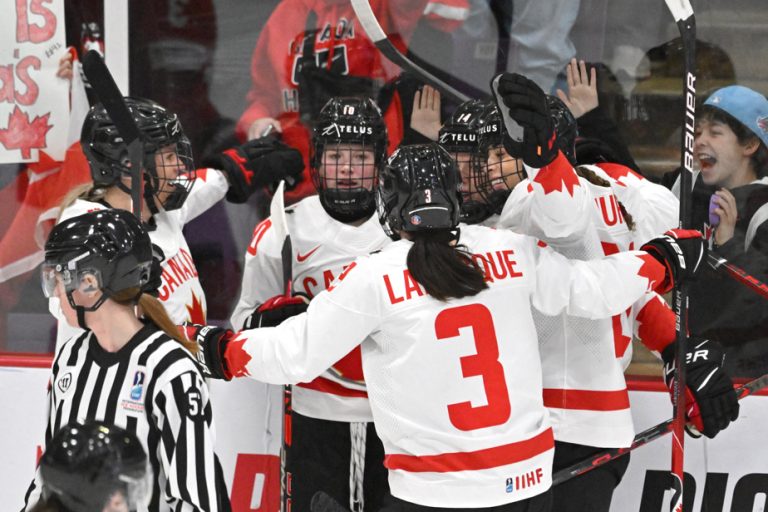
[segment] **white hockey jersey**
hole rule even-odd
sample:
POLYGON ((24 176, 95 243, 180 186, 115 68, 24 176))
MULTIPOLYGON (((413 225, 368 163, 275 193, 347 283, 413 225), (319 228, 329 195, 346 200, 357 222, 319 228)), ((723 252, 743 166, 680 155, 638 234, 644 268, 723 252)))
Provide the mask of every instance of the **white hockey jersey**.
POLYGON ((571 261, 531 237, 480 226, 466 226, 461 229, 461 239, 485 273, 489 288, 475 296, 441 302, 429 296, 407 271, 406 258, 412 242, 401 240, 370 256, 358 258, 327 290, 314 298, 306 313, 289 319, 277 327, 241 331, 228 345, 228 361, 241 361, 242 368, 230 368, 234 374, 276 384, 301 382, 319 375, 335 360, 362 342, 363 363, 376 429, 383 442, 392 495, 407 501, 432 507, 492 507, 538 495, 550 488, 553 438, 541 392, 541 365, 536 331, 531 314, 532 306, 551 316, 562 311, 587 317, 605 317, 622 311, 665 276, 663 266, 644 252, 626 252, 596 261, 571 261))
MULTIPOLYGON (((655 307, 663 305, 654 294, 645 294, 633 306, 610 318, 584 319, 565 314, 551 316, 533 311, 541 345, 544 380, 544 403, 550 409, 556 440, 598 447, 622 447, 630 445, 635 435, 624 374, 625 362, 631 355, 631 342, 635 317, 649 302, 655 307)), ((541 170, 526 167, 529 177, 514 188, 501 215, 499 226, 539 237, 563 255, 573 259, 590 260, 632 249, 633 240, 611 188, 596 186, 577 176, 567 159, 561 153, 556 160, 541 170)), ((663 315, 654 310, 658 314, 644 316, 647 325, 651 320, 666 319, 663 315)), ((660 331, 646 329, 644 334, 656 334, 660 331)))
MULTIPOLYGON (((211 169, 198 169, 197 177, 188 197, 181 208, 167 212, 161 212, 153 216, 157 227, 149 233, 151 241, 162 249, 165 259, 162 265, 162 285, 159 290, 158 298, 163 304, 171 319, 179 325, 186 321, 205 325, 207 307, 205 295, 199 280, 197 271, 182 231, 184 225, 211 207, 225 196, 228 186, 225 176, 219 171, 211 169)), ((49 310, 58 318, 57 347, 70 338, 81 334, 83 330, 68 325, 61 312, 57 297, 49 301, 49 310)), ((105 204, 78 199, 62 212, 59 222, 89 212, 109 208, 105 204)))
MULTIPOLYGON (((358 227, 342 223, 329 216, 322 207, 318 196, 310 196, 285 211, 294 253, 292 259, 294 292, 305 293, 311 298, 327 288, 335 278, 339 276, 355 258, 380 249, 390 242, 375 215, 358 227)), ((362 370, 359 347, 355 347, 320 376, 312 381, 298 384, 292 390, 292 408, 302 415, 331 421, 364 422, 372 421, 362 370)), ((246 318, 261 304, 270 298, 283 293, 281 252, 282 240, 277 240, 269 218, 256 226, 245 257, 245 265, 241 295, 231 318, 232 327, 236 330, 241 328, 246 318)))

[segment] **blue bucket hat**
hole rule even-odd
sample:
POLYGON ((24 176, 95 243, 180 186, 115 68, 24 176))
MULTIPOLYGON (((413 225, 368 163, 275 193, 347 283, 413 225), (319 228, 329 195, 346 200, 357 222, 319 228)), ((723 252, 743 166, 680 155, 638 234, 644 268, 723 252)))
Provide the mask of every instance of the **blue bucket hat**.
POLYGON ((749 88, 737 84, 716 90, 703 104, 722 110, 739 121, 755 134, 764 144, 768 147, 768 99, 761 94, 749 88))

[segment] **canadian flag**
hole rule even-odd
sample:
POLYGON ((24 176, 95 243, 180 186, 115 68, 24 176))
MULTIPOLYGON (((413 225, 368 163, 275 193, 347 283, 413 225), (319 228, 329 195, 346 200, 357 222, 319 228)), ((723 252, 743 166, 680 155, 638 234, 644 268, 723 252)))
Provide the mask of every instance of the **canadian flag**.
POLYGON ((41 150, 38 162, 24 165, 13 179, 0 189, 0 238, 0 311, 6 311, 15 305, 22 287, 30 277, 29 273, 43 261, 44 256, 43 245, 58 216, 60 202, 73 187, 90 181, 89 167, 79 143, 80 131, 89 107, 84 87, 78 67, 80 62, 74 62, 73 78, 71 84, 71 110, 68 134, 69 147, 62 162, 54 160, 41 150))

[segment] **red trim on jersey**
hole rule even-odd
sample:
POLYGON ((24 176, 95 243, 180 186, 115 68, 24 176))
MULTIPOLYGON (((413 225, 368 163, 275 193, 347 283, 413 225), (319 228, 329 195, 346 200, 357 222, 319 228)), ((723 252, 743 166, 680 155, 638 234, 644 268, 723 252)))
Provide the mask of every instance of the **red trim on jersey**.
POLYGON ((639 312, 636 319, 639 324, 638 334, 642 342, 648 349, 660 352, 670 344, 676 340, 676 334, 675 323, 676 319, 675 315, 671 308, 659 298, 654 298, 647 303, 639 312))
POLYGON ((629 398, 627 389, 611 391, 576 390, 570 389, 543 389, 543 396, 545 407, 573 410, 614 411, 628 409, 630 406, 629 398))
POLYGON ((39 368, 51 368, 53 360, 53 354, 19 353, 6 353, 4 354, 0 354, 0 367, 16 367, 39 368))
POLYGON ((549 428, 532 438, 526 440, 476 451, 466 452, 458 452, 423 456, 399 454, 389 454, 384 457, 384 466, 391 470, 401 470, 411 472, 449 472, 471 470, 481 470, 503 466, 528 460, 553 448, 554 444, 553 430, 549 428))
POLYGON ((562 152, 558 152, 558 156, 549 164, 540 170, 533 181, 541 185, 545 195, 556 191, 566 193, 573 198, 575 188, 580 186, 578 177, 572 166, 562 152))
POLYGON ((368 398, 367 392, 347 388, 339 384, 338 383, 322 377, 318 377, 309 383, 299 383, 297 386, 321 392, 345 397, 368 398))

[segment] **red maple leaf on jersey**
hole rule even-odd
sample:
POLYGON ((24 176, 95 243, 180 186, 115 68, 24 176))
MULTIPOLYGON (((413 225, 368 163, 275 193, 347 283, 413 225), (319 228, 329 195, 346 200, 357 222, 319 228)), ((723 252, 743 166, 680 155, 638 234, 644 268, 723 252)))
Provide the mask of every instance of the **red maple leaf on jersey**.
POLYGON ((619 184, 626 187, 626 183, 622 182, 622 178, 631 175, 635 177, 639 180, 645 179, 639 174, 628 167, 620 164, 612 163, 600 163, 596 165, 604 171, 619 184))
POLYGON ((191 323, 203 325, 206 323, 206 315, 201 302, 193 292, 192 294, 193 300, 191 305, 186 305, 187 310, 189 315, 189 319, 191 323))
POLYGON ((571 165, 562 153, 559 153, 558 157, 546 167, 541 169, 533 181, 539 183, 543 188, 545 195, 554 191, 561 191, 565 190, 571 196, 573 196, 573 190, 579 186, 579 182, 578 177, 571 165))
POLYGON ((649 254, 643 254, 638 256, 643 262, 637 273, 638 276, 648 279, 648 290, 664 294, 672 288, 671 283, 667 278, 666 269, 654 257, 649 254))
POLYGON ((0 128, 0 142, 5 148, 10 150, 15 149, 21 150, 22 158, 26 159, 31 158, 31 149, 41 149, 46 147, 46 134, 53 127, 47 123, 51 113, 41 116, 37 116, 30 122, 28 115, 20 110, 16 105, 13 111, 9 116, 7 128, 3 129, 0 128))

